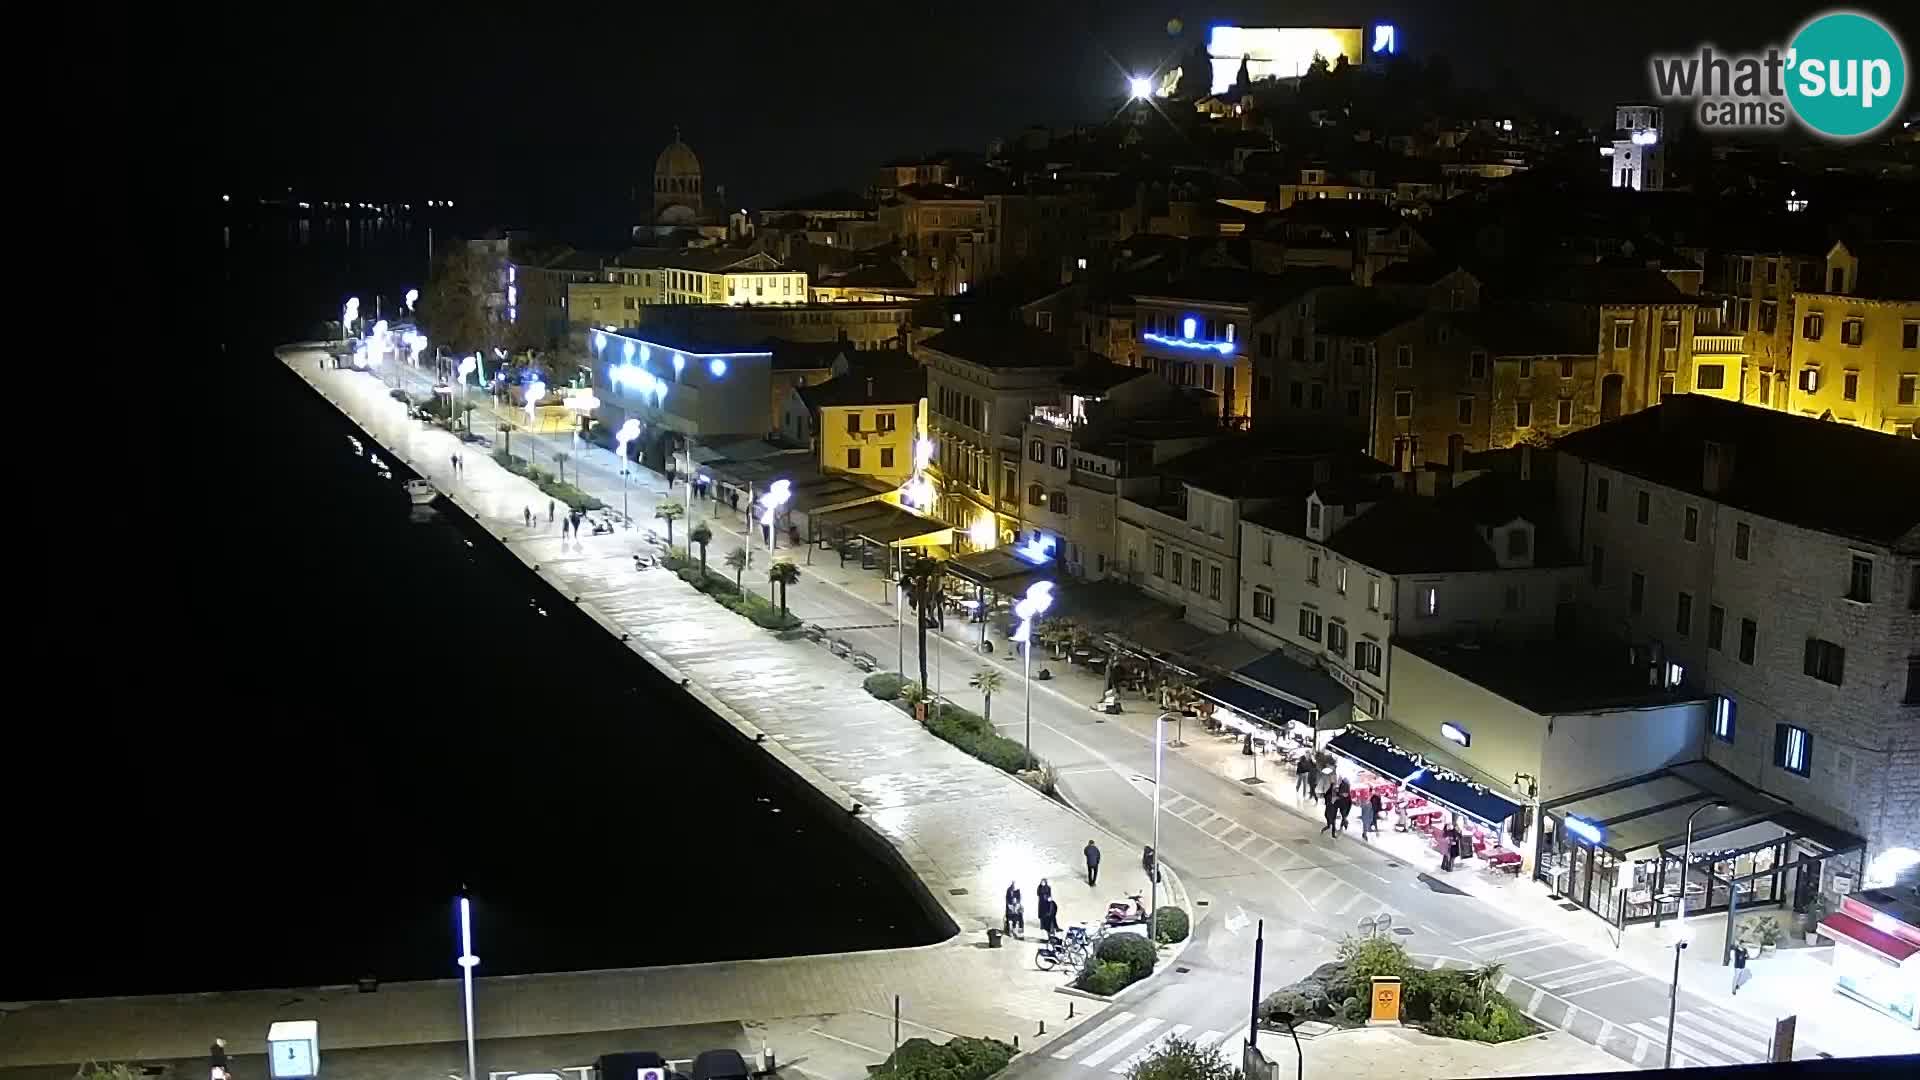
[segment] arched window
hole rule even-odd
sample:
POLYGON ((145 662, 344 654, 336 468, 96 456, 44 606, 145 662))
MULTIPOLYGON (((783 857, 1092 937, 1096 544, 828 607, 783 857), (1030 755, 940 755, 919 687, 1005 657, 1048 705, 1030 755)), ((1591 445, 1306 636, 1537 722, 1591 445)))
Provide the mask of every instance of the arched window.
POLYGON ((1045 494, 1043 489, 1038 483, 1030 485, 1028 492, 1028 502, 1032 505, 1038 506, 1045 504, 1045 494))
POLYGON ((1064 515, 1068 514, 1068 500, 1065 492, 1053 492, 1050 496, 1050 508, 1053 513, 1064 515))

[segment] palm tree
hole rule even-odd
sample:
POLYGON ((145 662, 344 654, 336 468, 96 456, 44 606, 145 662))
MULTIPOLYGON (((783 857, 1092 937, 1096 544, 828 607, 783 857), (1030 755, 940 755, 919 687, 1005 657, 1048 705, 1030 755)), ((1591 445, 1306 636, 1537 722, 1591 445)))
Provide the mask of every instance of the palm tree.
POLYGON ((655 517, 665 521, 667 526, 669 548, 673 543, 673 522, 683 516, 685 512, 684 506, 677 502, 667 501, 659 504, 656 509, 655 517))
POLYGON ((558 481, 565 484, 565 474, 564 469, 565 465, 570 459, 570 455, 565 452, 556 452, 554 456, 558 472, 558 481))
POLYGON ((787 615, 787 590, 790 585, 798 581, 801 575, 798 566, 789 560, 781 559, 769 569, 769 579, 771 583, 778 585, 780 607, 783 617, 787 615))
POLYGON ((983 695, 983 716, 991 724, 991 702, 993 695, 1003 688, 1006 676, 1000 671, 993 668, 981 668, 970 677, 969 686, 981 691, 983 695))
POLYGON ((927 641, 927 619, 929 607, 937 596, 943 563, 939 560, 923 555, 906 566, 902 572, 903 579, 913 591, 918 626, 920 684, 928 686, 927 641))
POLYGON ((734 571, 737 592, 742 588, 741 579, 744 570, 748 564, 748 557, 744 548, 734 547, 727 554, 724 560, 725 565, 734 571))
POLYGON ((707 522, 703 521, 694 525, 689 532, 689 542, 699 548, 699 553, 702 583, 706 580, 708 547, 712 539, 712 530, 707 522))

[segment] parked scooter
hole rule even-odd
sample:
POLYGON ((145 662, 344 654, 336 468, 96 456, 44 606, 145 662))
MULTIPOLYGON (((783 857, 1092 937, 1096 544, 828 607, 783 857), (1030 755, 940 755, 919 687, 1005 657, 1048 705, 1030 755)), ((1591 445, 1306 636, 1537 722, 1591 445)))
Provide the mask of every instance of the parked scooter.
POLYGON ((1131 894, 1128 899, 1132 902, 1116 901, 1109 904, 1104 920, 1104 925, 1111 927, 1134 924, 1145 924, 1149 919, 1140 894, 1131 894))

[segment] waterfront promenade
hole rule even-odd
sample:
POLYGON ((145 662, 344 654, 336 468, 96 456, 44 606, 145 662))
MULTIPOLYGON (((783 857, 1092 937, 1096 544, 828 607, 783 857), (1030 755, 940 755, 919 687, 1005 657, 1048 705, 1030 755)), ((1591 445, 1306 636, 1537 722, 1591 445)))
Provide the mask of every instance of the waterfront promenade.
MULTIPOLYGON (((910 717, 864 693, 861 673, 807 641, 783 641, 705 598, 665 570, 635 571, 631 553, 650 548, 642 531, 564 541, 545 517, 546 495, 469 447, 460 477, 451 476, 452 438, 409 418, 378 381, 360 373, 319 368, 317 351, 288 349, 283 360, 396 457, 439 484, 457 505, 549 583, 687 691, 829 800, 885 840, 959 929, 948 942, 919 948, 681 967, 493 978, 481 966, 476 1005, 484 1035, 505 1038, 868 1011, 890 1014, 897 993, 908 1021, 955 1033, 1034 1041, 1061 1029, 1071 1002, 1081 1018, 1098 1004, 1053 992, 1064 977, 1035 970, 1030 940, 988 950, 985 929, 1001 925, 1002 892, 1015 881, 1026 894, 1031 928, 1034 886, 1044 876, 1052 882, 1065 922, 1097 919, 1107 900, 1138 886, 1126 844, 1076 812, 924 732, 910 717), (1110 853, 1109 871, 1097 894, 1084 883, 1080 851, 1090 837, 1110 853), (540 510, 535 527, 522 524, 526 507, 540 510)), ((461 1038, 458 982, 385 985, 374 995, 349 988, 86 1000, 11 1008, 0 1024, 0 1068, 101 1059, 177 1058, 203 1053, 210 1031, 224 1034, 236 1052, 258 1052, 272 1020, 319 1018, 329 1048, 441 1042, 461 1038)), ((741 850, 728 887, 766 896, 768 918, 777 920, 782 883, 758 877, 752 850, 741 850)), ((609 723, 676 723, 686 712, 608 716, 609 723)), ((634 813, 696 813, 698 808, 653 808, 636 799, 634 813)), ((408 512, 398 490, 394 513, 408 512)))

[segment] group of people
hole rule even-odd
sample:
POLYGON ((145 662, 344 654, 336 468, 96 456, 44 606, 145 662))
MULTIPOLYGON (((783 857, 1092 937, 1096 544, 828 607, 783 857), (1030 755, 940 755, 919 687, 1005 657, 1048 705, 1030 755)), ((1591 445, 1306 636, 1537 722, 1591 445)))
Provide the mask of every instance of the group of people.
MULTIPOLYGON (((1035 891, 1039 924, 1044 933, 1051 935, 1059 932, 1058 906, 1053 897, 1053 891, 1048 879, 1042 878, 1035 891)), ((1017 882, 1010 882, 1005 895, 1005 913, 1004 932, 1019 938, 1024 933, 1024 910, 1022 894, 1017 882)))
MULTIPOLYGON (((1340 778, 1337 782, 1329 786, 1320 798, 1324 805, 1325 824, 1322 831, 1332 838, 1348 830, 1350 818, 1355 803, 1352 797, 1351 784, 1346 778, 1340 778)), ((1383 804, 1381 796, 1375 791, 1359 803, 1362 827, 1362 839, 1367 840, 1378 830, 1383 804)))

